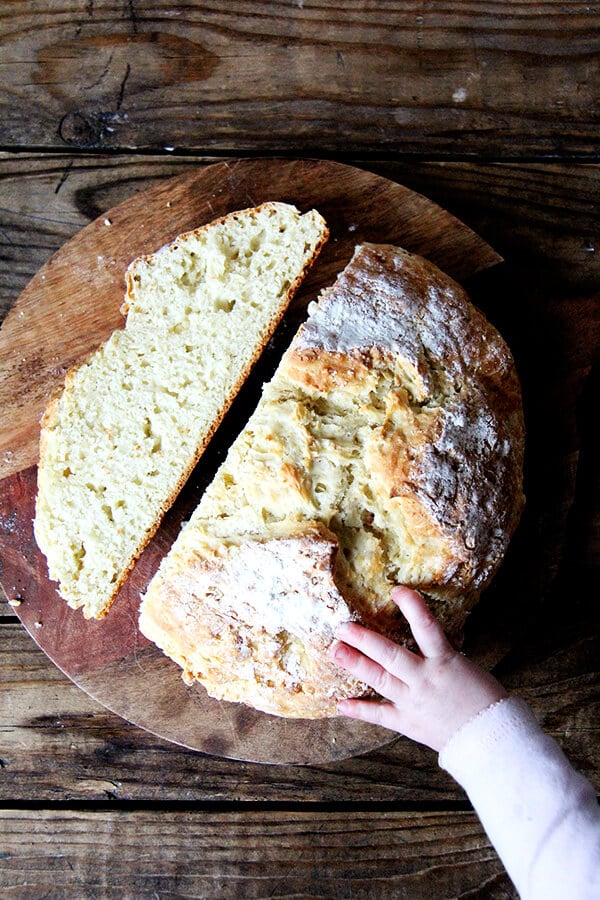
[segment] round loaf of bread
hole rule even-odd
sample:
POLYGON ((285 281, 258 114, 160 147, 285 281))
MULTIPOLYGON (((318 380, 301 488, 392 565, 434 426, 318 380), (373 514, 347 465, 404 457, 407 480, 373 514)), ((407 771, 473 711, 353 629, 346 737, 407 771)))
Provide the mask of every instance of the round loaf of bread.
POLYGON ((149 587, 141 608, 140 629, 181 666, 187 679, 199 679, 214 697, 243 702, 276 715, 311 717, 335 715, 337 700, 366 690, 330 662, 327 653, 339 620, 356 619, 401 641, 410 636, 390 595, 393 585, 406 584, 421 590, 448 633, 459 634, 468 613, 500 564, 521 512, 524 433, 520 386, 512 357, 501 336, 471 303, 463 289, 426 260, 393 246, 358 246, 351 262, 310 311, 252 416, 149 587))

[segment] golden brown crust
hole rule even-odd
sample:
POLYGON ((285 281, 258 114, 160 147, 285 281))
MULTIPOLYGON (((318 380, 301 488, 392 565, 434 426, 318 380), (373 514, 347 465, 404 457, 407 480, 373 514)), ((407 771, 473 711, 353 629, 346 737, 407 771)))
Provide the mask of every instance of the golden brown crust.
POLYGON ((512 356, 500 334, 471 303, 464 289, 423 258, 391 246, 363 244, 349 265, 320 303, 320 312, 311 318, 298 335, 287 370, 291 377, 311 372, 324 360, 323 390, 331 389, 332 358, 338 355, 344 371, 357 378, 356 361, 360 360, 360 378, 387 367, 404 372, 404 387, 389 393, 387 419, 371 450, 369 463, 379 482, 378 489, 392 498, 402 498, 415 528, 441 529, 449 544, 451 558, 439 585, 455 587, 457 593, 485 587, 497 568, 518 521, 523 506, 522 481, 524 430, 520 385, 512 356), (411 412, 411 428, 396 428, 397 411, 411 412))

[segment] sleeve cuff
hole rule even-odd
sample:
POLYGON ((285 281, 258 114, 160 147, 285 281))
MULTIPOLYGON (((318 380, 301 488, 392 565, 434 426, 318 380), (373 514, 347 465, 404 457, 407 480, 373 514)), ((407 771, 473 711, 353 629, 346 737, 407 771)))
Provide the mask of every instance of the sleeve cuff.
POLYGON ((490 750, 510 738, 516 733, 523 735, 534 733, 536 737, 539 733, 539 724, 527 704, 517 697, 509 696, 498 701, 483 710, 458 729, 441 750, 439 756, 439 764, 457 780, 463 782, 463 772, 472 772, 474 767, 477 768, 490 750))

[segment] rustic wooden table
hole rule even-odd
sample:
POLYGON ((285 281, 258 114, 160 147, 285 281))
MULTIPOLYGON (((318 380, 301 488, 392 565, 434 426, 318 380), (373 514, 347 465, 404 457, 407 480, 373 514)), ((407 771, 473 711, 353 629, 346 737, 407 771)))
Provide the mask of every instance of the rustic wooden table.
MULTIPOLYGON (((466 646, 477 647, 479 624, 494 628, 497 673, 511 690, 525 698, 580 771, 600 786, 600 750, 598 742, 599 570, 598 436, 597 431, 600 267, 598 133, 599 118, 598 5, 575 2, 485 3, 299 2, 172 3, 165 0, 92 1, 14 0, 1 5, 0 305, 4 315, 37 270, 66 240, 104 211, 158 180, 228 158, 269 156, 329 158, 360 166, 417 190, 458 216, 501 253, 506 262, 472 281, 472 294, 508 338, 522 375, 528 429, 527 510, 502 573, 472 618, 466 646)), ((6 602, 0 599, 0 889, 15 897, 480 897, 517 896, 463 792, 437 766, 435 754, 399 738, 385 748, 341 762, 303 767, 241 763, 188 751, 141 731, 101 707, 63 676, 31 640, 6 602)))

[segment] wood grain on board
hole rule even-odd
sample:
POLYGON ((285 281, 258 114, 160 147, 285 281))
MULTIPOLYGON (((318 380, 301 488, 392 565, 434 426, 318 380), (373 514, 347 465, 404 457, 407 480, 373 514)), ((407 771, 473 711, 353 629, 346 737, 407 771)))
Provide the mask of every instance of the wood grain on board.
POLYGON ((599 61, 596 38, 600 24, 598 6, 577 0, 475 3, 457 0, 446 8, 413 0, 387 3, 250 0, 230 4, 203 2, 175 5, 169 0, 92 0, 59 8, 42 0, 15 0, 0 7, 0 55, 4 61, 0 83, 0 141, 3 146, 109 150, 133 148, 144 149, 271 153, 275 152, 332 153, 424 154, 445 156, 592 158, 597 152, 599 61))
POLYGON ((371 809, 324 811, 294 810, 233 810, 200 809, 116 811, 106 809, 95 811, 0 811, 0 831, 7 834, 0 857, 0 880, 8 891, 19 891, 26 878, 28 896, 62 895, 62 891, 78 893, 78 886, 90 886, 89 896, 185 896, 218 897, 227 900, 273 897, 381 898, 429 896, 433 879, 436 897, 479 896, 509 900, 518 896, 474 813, 465 811, 413 813, 371 809))
POLYGON ((123 269, 134 256, 156 249, 179 233, 231 211, 275 198, 296 204, 302 210, 317 207, 329 223, 330 239, 278 332, 285 342, 309 301, 342 270, 359 241, 390 242, 423 254, 460 280, 498 263, 500 257, 477 235, 436 204, 400 185, 360 169, 329 162, 272 160, 227 161, 162 182, 107 211, 64 245, 28 284, 0 330, 2 469, 0 519, 3 560, 2 585, 9 600, 20 602, 16 612, 38 644, 69 677, 103 704, 133 722, 175 742, 223 757, 278 763, 313 763, 339 759, 372 749, 393 738, 386 730, 347 719, 282 720, 242 706, 214 701, 199 684, 186 688, 175 665, 137 632, 138 599, 220 461, 219 442, 243 426, 249 410, 248 391, 261 385, 251 378, 238 397, 218 435, 142 557, 106 619, 97 623, 68 608, 47 578, 45 560, 37 548, 32 534, 40 413, 69 366, 77 362, 122 323, 121 313, 123 269))

